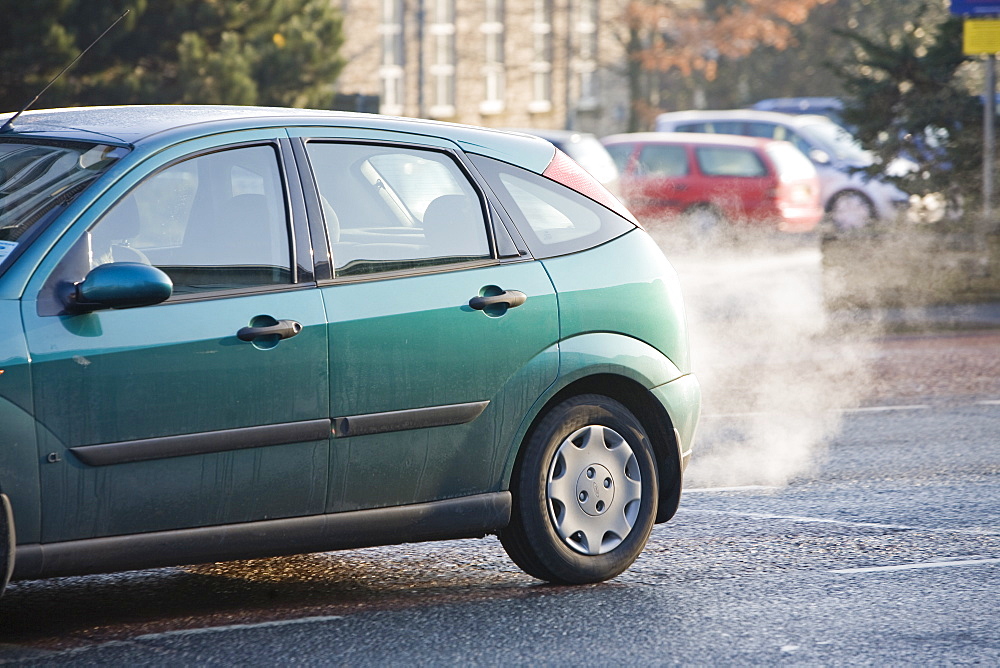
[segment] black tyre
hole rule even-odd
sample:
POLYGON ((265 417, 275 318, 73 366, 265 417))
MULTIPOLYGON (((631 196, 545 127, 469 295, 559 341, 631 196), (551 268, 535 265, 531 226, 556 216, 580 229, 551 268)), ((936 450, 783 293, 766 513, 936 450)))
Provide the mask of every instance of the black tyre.
POLYGON ((1 597, 11 577, 14 565, 16 542, 12 510, 8 497, 0 493, 0 595, 1 597))
POLYGON ((579 395, 552 407, 528 435, 516 466, 511 485, 513 504, 510 524, 498 534, 510 558, 527 573, 542 580, 562 584, 593 583, 613 578, 628 568, 644 549, 655 519, 658 495, 657 471, 650 441, 642 425, 623 404, 601 395, 579 395))
POLYGON ((874 206, 869 198, 859 191, 845 191, 835 196, 828 205, 827 216, 837 231, 843 231, 865 227, 869 225, 875 220, 876 214, 874 206))

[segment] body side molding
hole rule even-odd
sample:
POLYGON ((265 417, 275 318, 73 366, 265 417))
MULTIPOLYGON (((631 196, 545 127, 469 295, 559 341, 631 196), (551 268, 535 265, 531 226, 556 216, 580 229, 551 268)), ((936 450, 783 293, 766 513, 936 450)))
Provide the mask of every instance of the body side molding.
POLYGON ((330 418, 305 421, 222 430, 216 431, 73 447, 68 449, 85 464, 92 466, 103 466, 156 459, 221 452, 242 449, 329 439, 331 427, 330 418))
POLYGON ((323 419, 222 430, 210 432, 169 436, 73 447, 68 450, 88 466, 103 466, 165 458, 203 454, 327 439, 332 434, 337 437, 357 436, 468 423, 477 418, 488 407, 489 401, 476 402, 394 411, 328 419, 323 419))
POLYGON ((447 405, 334 418, 334 436, 339 437, 357 436, 468 423, 479 417, 488 405, 489 401, 447 405))

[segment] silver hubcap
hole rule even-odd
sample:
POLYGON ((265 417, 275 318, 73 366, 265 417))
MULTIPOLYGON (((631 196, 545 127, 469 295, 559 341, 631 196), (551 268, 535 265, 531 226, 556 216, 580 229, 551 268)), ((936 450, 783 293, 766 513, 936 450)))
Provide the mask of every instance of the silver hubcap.
POLYGON ((853 229, 866 226, 872 217, 872 212, 870 206, 859 194, 847 193, 839 196, 834 200, 830 214, 835 226, 839 229, 853 229))
POLYGON ((561 443, 554 456, 547 478, 547 499, 550 516, 557 532, 564 542, 575 551, 588 555, 602 554, 613 550, 627 537, 637 518, 641 503, 642 482, 638 463, 632 449, 620 434, 606 426, 592 425, 577 430, 561 443))

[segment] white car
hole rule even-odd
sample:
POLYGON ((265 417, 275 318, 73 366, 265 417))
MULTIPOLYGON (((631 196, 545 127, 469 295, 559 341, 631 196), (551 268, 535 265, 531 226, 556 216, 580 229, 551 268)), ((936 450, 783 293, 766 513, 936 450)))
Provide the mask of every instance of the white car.
POLYGON ((753 110, 724 110, 720 111, 688 111, 664 113, 657 116, 655 130, 663 132, 693 132, 755 136, 789 141, 802 151, 815 165, 820 182, 822 204, 832 224, 839 229, 861 227, 875 220, 889 220, 895 218, 901 209, 908 205, 908 195, 895 186, 879 178, 872 178, 860 170, 873 164, 875 156, 862 148, 848 132, 825 116, 813 115, 799 115, 753 110))

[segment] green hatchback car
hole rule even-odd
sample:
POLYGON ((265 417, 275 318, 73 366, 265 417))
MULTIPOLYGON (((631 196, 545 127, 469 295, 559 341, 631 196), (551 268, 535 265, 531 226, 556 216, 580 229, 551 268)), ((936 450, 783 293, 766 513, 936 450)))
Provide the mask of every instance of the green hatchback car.
POLYGON ((570 159, 539 138, 451 124, 356 114, 240 107, 148 106, 25 112, 0 137, 0 582, 494 534, 517 564, 536 578, 558 583, 596 582, 617 576, 637 558, 655 524, 673 517, 701 406, 676 275, 656 245, 621 205, 570 159))

